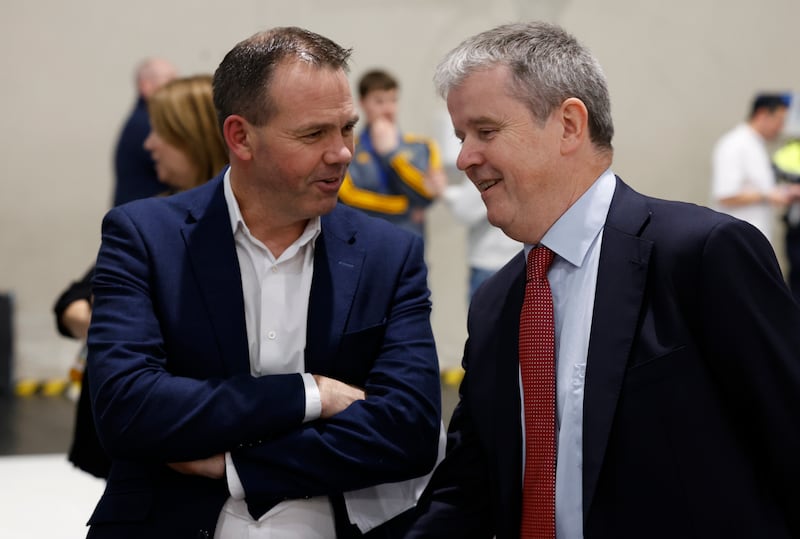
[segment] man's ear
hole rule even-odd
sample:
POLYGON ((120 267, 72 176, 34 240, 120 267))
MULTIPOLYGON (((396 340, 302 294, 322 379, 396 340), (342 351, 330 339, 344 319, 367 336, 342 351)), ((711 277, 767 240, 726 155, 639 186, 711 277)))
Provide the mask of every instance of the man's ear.
POLYGON ((588 111, 584 103, 578 98, 571 97, 565 100, 561 105, 559 109, 560 119, 563 127, 561 143, 561 150, 564 155, 574 152, 577 149, 589 138, 588 115, 588 111))
POLYGON ((231 153, 235 155, 239 160, 246 161, 252 159, 252 152, 250 134, 252 131, 251 126, 247 120, 241 116, 237 115, 230 115, 225 120, 223 124, 223 137, 231 153))

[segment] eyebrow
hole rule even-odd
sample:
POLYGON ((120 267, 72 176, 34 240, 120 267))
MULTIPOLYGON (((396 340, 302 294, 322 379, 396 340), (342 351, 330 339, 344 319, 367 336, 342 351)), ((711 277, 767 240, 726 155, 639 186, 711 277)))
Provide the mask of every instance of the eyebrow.
POLYGON ((481 116, 476 118, 470 119, 466 122, 468 126, 473 126, 481 124, 496 124, 500 123, 495 119, 485 116, 481 116))
MULTIPOLYGON (((319 131, 330 129, 339 129, 339 125, 331 122, 325 122, 323 123, 312 123, 300 126, 294 129, 295 132, 300 133, 319 131)), ((350 127, 355 126, 359 120, 359 116, 356 114, 351 117, 344 125, 350 127)))

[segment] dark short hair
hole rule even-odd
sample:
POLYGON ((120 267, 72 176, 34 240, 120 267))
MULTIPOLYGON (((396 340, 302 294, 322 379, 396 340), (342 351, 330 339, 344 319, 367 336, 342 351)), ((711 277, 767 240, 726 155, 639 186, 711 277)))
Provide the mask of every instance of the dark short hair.
POLYGON ((298 27, 277 27, 254 35, 240 42, 226 54, 214 74, 213 83, 214 104, 221 129, 227 117, 233 114, 241 115, 249 122, 258 126, 264 125, 275 112, 274 105, 268 91, 272 76, 279 65, 288 59, 306 62, 314 66, 338 69, 348 72, 348 63, 352 50, 343 48, 328 38, 298 27))
POLYGON ((373 91, 399 89, 399 84, 397 80, 384 70, 375 69, 367 72, 360 78, 358 85, 359 97, 363 99, 368 94, 373 91))
POLYGON ((791 103, 791 97, 789 94, 763 93, 755 96, 753 100, 750 114, 750 118, 754 117, 758 111, 763 109, 770 113, 771 113, 780 108, 788 108, 791 103))

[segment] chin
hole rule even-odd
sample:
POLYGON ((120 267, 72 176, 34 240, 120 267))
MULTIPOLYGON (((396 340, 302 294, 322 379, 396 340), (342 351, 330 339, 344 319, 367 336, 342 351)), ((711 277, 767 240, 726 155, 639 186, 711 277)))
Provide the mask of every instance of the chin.
POLYGON ((498 214, 490 211, 490 209, 487 213, 487 219, 491 225, 495 226, 495 227, 503 229, 504 221, 498 214))
POLYGON ((317 206, 315 213, 316 216, 320 216, 325 215, 331 212, 336 206, 338 202, 338 198, 333 198, 332 200, 321 203, 317 206))

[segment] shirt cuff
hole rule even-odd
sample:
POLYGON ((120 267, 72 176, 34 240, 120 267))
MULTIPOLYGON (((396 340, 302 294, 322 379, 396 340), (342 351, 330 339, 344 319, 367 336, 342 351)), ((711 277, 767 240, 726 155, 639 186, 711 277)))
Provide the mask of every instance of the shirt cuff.
POLYGON ((229 491, 232 498, 239 500, 246 498, 244 488, 236 471, 230 451, 225 453, 226 474, 226 478, 229 491))
POLYGON ((305 390, 305 410, 304 423, 318 419, 321 415, 321 398, 318 386, 311 373, 301 373, 305 390))

